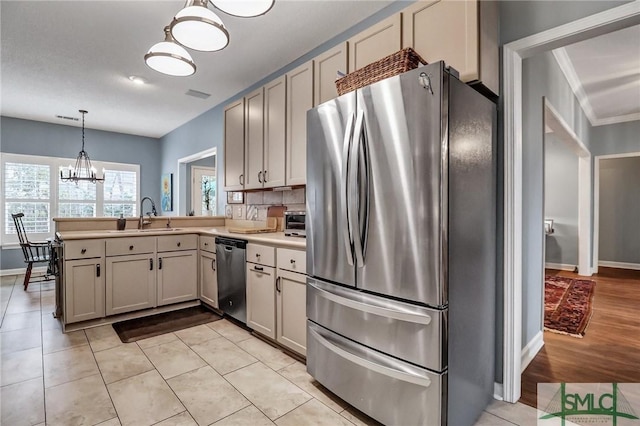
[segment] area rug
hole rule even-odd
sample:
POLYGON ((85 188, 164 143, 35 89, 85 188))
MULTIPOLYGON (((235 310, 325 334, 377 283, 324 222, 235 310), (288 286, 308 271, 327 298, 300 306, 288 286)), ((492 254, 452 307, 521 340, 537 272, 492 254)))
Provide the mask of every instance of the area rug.
POLYGON ((130 343, 139 340, 204 324, 222 319, 222 317, 202 306, 193 307, 159 314, 146 317, 133 319, 114 323, 113 327, 123 343, 130 343))
POLYGON ((590 280, 581 280, 558 276, 545 276, 545 307, 544 328, 549 331, 581 338, 583 337, 592 314, 592 303, 595 286, 595 282, 590 280))

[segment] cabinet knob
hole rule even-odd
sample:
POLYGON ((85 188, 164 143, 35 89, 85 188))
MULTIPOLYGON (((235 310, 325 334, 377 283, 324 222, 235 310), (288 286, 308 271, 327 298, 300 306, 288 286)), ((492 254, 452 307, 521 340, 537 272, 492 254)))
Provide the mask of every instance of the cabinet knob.
POLYGON ((129 250, 133 250, 134 248, 133 244, 132 246, 131 244, 129 247, 129 250))
POLYGON ((85 248, 81 249, 81 254, 85 254, 87 250, 88 249, 85 248))
POLYGON ((256 257, 259 258, 260 258, 260 254, 258 253, 256 253, 256 257))
POLYGON ((205 241, 204 246, 208 246, 208 243, 206 242, 205 241))
POLYGON ((295 260, 294 259, 290 259, 290 263, 293 264, 295 264, 295 260))
POLYGON ((181 245, 180 241, 179 243, 178 241, 177 246, 180 247, 181 245))

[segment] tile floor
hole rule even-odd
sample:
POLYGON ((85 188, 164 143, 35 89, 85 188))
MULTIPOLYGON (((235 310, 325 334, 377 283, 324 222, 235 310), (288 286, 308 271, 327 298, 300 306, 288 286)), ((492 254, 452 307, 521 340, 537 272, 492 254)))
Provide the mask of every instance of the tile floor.
MULTIPOLYGON (((302 363, 258 339, 229 321, 223 320, 127 344, 122 344, 110 325, 63 334, 60 325, 51 315, 55 305, 52 282, 30 284, 28 292, 22 291, 22 276, 0 276, 0 340, 1 364, 0 378, 1 424, 8 426, 33 425, 99 425, 103 426, 134 425, 184 426, 193 425, 277 425, 281 426, 320 425, 371 425, 376 423, 341 400, 313 380, 302 363)), ((484 412, 476 425, 536 425, 536 411, 531 407, 494 401, 484 412)))

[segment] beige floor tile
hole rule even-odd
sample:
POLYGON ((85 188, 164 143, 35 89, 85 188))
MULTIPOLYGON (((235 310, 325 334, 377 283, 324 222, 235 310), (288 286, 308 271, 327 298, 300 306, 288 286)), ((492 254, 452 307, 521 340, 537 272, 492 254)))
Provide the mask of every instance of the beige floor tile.
POLYGON ((62 332, 62 325, 59 319, 54 318, 52 314, 50 313, 46 313, 41 315, 42 321, 42 329, 43 331, 48 330, 56 330, 60 332, 62 332))
POLYGON ((175 341, 144 349, 145 353, 161 375, 166 379, 197 369, 207 364, 194 352, 180 340, 175 341))
POLYGON ((352 423, 357 426, 382 426, 382 424, 356 409, 350 406, 341 413, 340 414, 352 423))
POLYGON ((41 328, 41 317, 40 312, 34 311, 25 313, 9 314, 5 315, 2 321, 2 325, 0 329, 0 332, 12 331, 17 330, 33 328, 41 328))
POLYGON ((278 373, 327 406, 338 413, 342 412, 348 405, 347 403, 328 390, 315 380, 311 375, 307 373, 305 365, 296 361, 295 363, 278 371, 278 373))
POLYGON ((3 354, 0 361, 0 386, 4 386, 43 376, 42 359, 42 348, 39 347, 30 349, 3 354))
POLYGON ((19 426, 29 426, 38 424, 45 421, 44 397, 43 383, 41 378, 34 379, 0 388, 0 409, 1 413, 0 420, 0 424, 4 425, 19 426))
POLYGON ((99 374, 100 372, 94 358, 93 354, 88 346, 75 348, 44 355, 44 369, 45 387, 47 388, 93 375, 99 374))
POLYGON ((259 410, 255 406, 251 405, 215 423, 215 426, 245 426, 249 425, 254 426, 272 426, 275 424, 259 410))
POLYGON ((145 339, 139 340, 136 343, 143 349, 178 340, 177 336, 173 332, 164 334, 145 339))
POLYGON ((198 425, 188 412, 184 412, 156 424, 155 426, 198 426, 198 425))
POLYGON ((117 346, 100 352, 94 353, 95 358, 104 380, 107 384, 143 373, 154 369, 154 367, 139 347, 133 343, 117 346))
POLYGON ((515 424, 501 418, 487 412, 483 412, 477 421, 476 420, 475 426, 512 426, 515 424))
POLYGON ((264 413, 272 420, 277 418, 283 415, 309 400, 311 396, 296 386, 262 363, 259 362, 227 374, 225 377, 228 381, 264 413))
POLYGON ((494 400, 486 407, 485 411, 496 416, 521 426, 535 426, 537 423, 537 410, 534 408, 524 404, 518 403, 514 404, 502 401, 494 400))
POLYGON ((73 331, 65 334, 57 330, 45 330, 42 332, 43 348, 45 354, 76 347, 88 345, 88 342, 84 330, 73 331))
POLYGON ((246 330, 240 327, 225 319, 206 324, 209 327, 220 334, 224 337, 234 342, 239 342, 247 339, 251 337, 250 333, 246 330))
POLYGON ((38 328, 30 328, 21 330, 9 331, 0 333, 0 345, 1 353, 6 353, 25 350, 28 349, 42 346, 41 330, 38 328))
POLYGON ((86 335, 93 352, 96 352, 112 348, 123 344, 119 337, 111 325, 110 324, 97 327, 91 328, 85 330, 86 335))
POLYGON ((121 424, 118 418, 117 417, 112 419, 111 419, 101 423, 95 426, 121 426, 121 424))
POLYGON ((119 416, 120 422, 124 426, 134 425, 139 426, 151 425, 185 411, 184 407, 157 371, 153 370, 142 374, 107 385, 110 394, 119 416))
POLYGON ((209 366, 169 379, 167 382, 199 425, 208 425, 250 405, 250 402, 223 378, 209 366))
POLYGON ((189 346, 200 344, 212 339, 220 337, 220 335, 209 327, 203 324, 195 327, 193 327, 175 332, 176 335, 185 343, 189 346))
POLYGON ((216 338, 208 341, 202 344, 193 346, 192 349, 218 372, 223 375, 256 362, 258 360, 240 348, 235 344, 225 338, 216 338))
POLYGON ((257 338, 253 337, 252 338, 239 342, 238 346, 258 359, 274 370, 279 370, 296 362, 296 360, 286 354, 281 350, 270 345, 257 338))
POLYGON ((40 311, 41 308, 39 295, 35 296, 15 296, 15 292, 9 301, 8 306, 7 304, 6 314, 24 313, 27 312, 40 311))
POLYGON ((94 425, 116 417, 117 415, 104 383, 99 374, 45 389, 47 425, 52 426, 59 425, 63 426, 86 425, 94 425))
POLYGON ((279 418, 274 422, 280 426, 297 426, 301 424, 319 426, 353 426, 352 423, 342 416, 315 399, 313 399, 279 418))

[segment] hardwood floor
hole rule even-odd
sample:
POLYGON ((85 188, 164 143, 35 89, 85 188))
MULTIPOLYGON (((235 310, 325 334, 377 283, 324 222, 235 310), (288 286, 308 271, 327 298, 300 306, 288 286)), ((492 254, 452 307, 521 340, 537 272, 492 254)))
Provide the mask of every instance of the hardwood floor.
POLYGON ((593 305, 593 316, 582 339, 545 331, 544 336, 545 345, 523 373, 520 402, 536 408, 537 390, 537 383, 551 382, 584 383, 640 382, 640 271, 635 271, 600 267, 599 273, 589 278, 581 277, 574 273, 565 271, 547 270, 546 275, 556 275, 596 281, 593 305))

